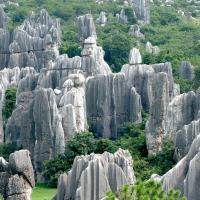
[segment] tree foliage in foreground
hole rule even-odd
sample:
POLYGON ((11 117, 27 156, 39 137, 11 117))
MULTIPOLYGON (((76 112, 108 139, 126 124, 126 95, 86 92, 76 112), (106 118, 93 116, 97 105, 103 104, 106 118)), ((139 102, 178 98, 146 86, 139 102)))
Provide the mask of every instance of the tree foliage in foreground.
POLYGON ((109 192, 106 198, 106 200, 186 200, 186 198, 182 196, 180 192, 172 189, 167 193, 163 190, 160 184, 155 182, 151 180, 147 181, 141 182, 136 182, 136 184, 132 185, 124 185, 120 190, 117 195, 116 195, 111 192, 109 192))

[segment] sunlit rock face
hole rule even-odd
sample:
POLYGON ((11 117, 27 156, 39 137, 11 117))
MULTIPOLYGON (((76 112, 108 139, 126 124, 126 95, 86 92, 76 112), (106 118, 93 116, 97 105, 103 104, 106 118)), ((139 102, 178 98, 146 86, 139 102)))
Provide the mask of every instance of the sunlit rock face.
POLYGON ((60 177, 58 187, 58 193, 54 199, 55 200, 72 199, 79 200, 77 199, 86 200, 103 199, 106 195, 109 190, 115 193, 119 190, 122 185, 127 184, 132 184, 135 182, 135 178, 133 170, 133 161, 131 156, 129 152, 121 149, 120 149, 115 153, 113 154, 106 152, 102 154, 92 154, 84 156, 79 156, 75 158, 72 168, 69 172, 68 175, 64 174, 60 177))

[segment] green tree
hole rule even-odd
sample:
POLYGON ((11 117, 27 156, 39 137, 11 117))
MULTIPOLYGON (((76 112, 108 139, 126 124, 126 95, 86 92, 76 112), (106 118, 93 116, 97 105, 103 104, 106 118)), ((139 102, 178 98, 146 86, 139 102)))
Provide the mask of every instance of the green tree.
POLYGON ((128 63, 129 53, 131 48, 131 44, 129 38, 119 32, 108 36, 103 42, 103 48, 105 51, 105 59, 112 68, 113 71, 115 72, 119 72, 121 69, 122 65, 125 65, 123 64, 128 63))
POLYGON ((15 107, 16 99, 16 95, 17 89, 15 87, 11 87, 7 89, 5 93, 5 103, 3 109, 3 115, 5 119, 6 122, 7 120, 11 115, 15 107))
POLYGON ((180 192, 175 190, 171 189, 168 193, 163 190, 160 184, 155 182, 151 180, 142 182, 141 181, 137 182, 133 185, 124 185, 120 190, 117 195, 116 195, 111 192, 109 192, 106 198, 106 200, 150 200, 186 200, 186 198, 182 196, 180 192))

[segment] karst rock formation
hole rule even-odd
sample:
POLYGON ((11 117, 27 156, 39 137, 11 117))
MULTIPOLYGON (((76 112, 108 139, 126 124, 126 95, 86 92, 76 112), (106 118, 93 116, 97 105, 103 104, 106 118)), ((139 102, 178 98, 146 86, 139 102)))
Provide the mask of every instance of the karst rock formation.
POLYGON ((3 197, 6 200, 31 200, 31 198, 32 190, 35 185, 34 175, 34 171, 32 165, 30 156, 30 152, 27 150, 20 150, 10 154, 9 158, 9 162, 8 162, 2 157, 0 157, 0 193, 3 197))
MULTIPOLYGON (((61 43, 61 33, 59 20, 51 18, 45 9, 38 14, 31 13, 23 23, 10 32, 7 27, 8 17, 0 5, 0 125, 0 143, 14 143, 19 148, 27 149, 11 154, 9 164, 1 157, 0 162, 0 185, 4 184, 0 189, 1 193, 8 199, 15 199, 16 194, 24 196, 16 199, 29 199, 34 183, 33 169, 38 181, 44 181, 43 172, 43 161, 55 158, 56 155, 64 153, 65 149, 65 143, 76 134, 83 131, 91 131, 98 137, 116 139, 124 134, 124 123, 142 123, 142 110, 149 113, 145 128, 147 148, 149 155, 156 154, 161 150, 164 139, 173 139, 176 148, 175 157, 179 163, 162 177, 156 176, 161 182, 166 190, 171 187, 179 189, 191 200, 198 200, 199 194, 199 188, 195 187, 199 184, 199 162, 200 104, 200 89, 181 94, 179 85, 174 82, 171 63, 167 62, 147 65, 143 63, 139 49, 135 48, 131 49, 128 63, 124 65, 119 73, 113 73, 104 59, 104 50, 97 42, 97 34, 95 24, 91 13, 77 17, 78 42, 81 48, 81 56, 70 57, 66 54, 59 54, 59 47, 61 43), (2 112, 5 101, 5 91, 10 87, 17 87, 16 104, 11 116, 5 124, 2 112), (19 159, 24 160, 18 163, 19 159)), ((116 192, 122 184, 133 184, 135 179, 132 167, 133 161, 128 151, 120 150, 113 154, 105 152, 101 155, 95 154, 76 157, 70 173, 61 175, 59 180, 58 193, 54 200, 75 199, 88 200, 103 199, 108 191, 116 192)), ((149 8, 149 0, 129 0, 135 11, 137 18, 143 23, 150 23, 149 8)), ((194 68, 188 61, 182 61, 179 71, 179 77, 191 82, 194 78, 194 68)), ((107 26, 107 14, 103 10, 96 22, 103 26, 107 26)), ((127 23, 127 17, 123 8, 117 16, 119 23, 127 23)), ((146 50, 152 54, 157 54, 159 49, 147 42, 146 50)), ((133 25, 130 31, 140 37, 144 37, 140 32, 140 25, 133 25)))
POLYGON ((102 199, 106 196, 107 192, 111 191, 115 193, 119 190, 122 185, 127 184, 132 184, 135 182, 135 178, 133 170, 133 162, 130 152, 120 149, 113 154, 106 152, 102 154, 92 154, 84 156, 77 156, 74 161, 72 168, 68 174, 64 174, 60 177, 58 185, 58 192, 54 199, 55 200, 72 199, 79 200, 87 200, 102 199))

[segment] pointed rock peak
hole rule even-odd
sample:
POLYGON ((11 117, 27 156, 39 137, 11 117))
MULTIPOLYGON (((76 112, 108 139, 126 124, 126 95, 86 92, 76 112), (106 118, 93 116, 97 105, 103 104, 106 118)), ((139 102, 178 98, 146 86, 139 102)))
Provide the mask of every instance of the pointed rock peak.
POLYGON ((129 57, 129 64, 132 65, 141 64, 142 62, 142 58, 139 50, 140 49, 135 48, 131 49, 129 57))
POLYGON ((7 18, 7 17, 2 6, 0 6, 0 29, 5 29, 6 28, 7 18))
POLYGON ((95 37, 93 38, 97 39, 96 29, 93 18, 91 14, 86 14, 86 15, 78 17, 78 38, 79 42, 83 43, 85 39, 87 39, 89 37, 95 37))

